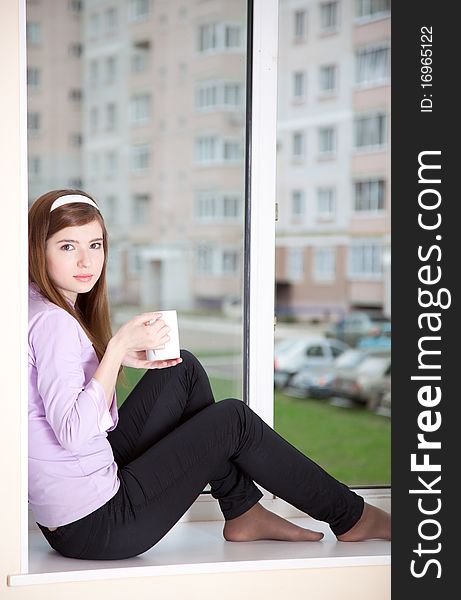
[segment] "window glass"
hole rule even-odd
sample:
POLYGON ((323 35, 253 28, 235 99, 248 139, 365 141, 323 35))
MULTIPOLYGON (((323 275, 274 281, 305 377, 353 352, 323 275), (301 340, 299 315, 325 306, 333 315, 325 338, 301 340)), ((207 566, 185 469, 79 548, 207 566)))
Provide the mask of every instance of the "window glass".
POLYGON ((376 401, 354 405, 334 398, 331 383, 342 374, 352 378, 367 354, 389 353, 391 308, 390 303, 390 155, 388 128, 390 121, 390 18, 390 0, 350 0, 301 3, 297 0, 279 0, 279 20, 277 122, 277 197, 275 302, 277 322, 275 329, 275 395, 274 428, 282 435, 348 485, 388 485, 390 481, 390 420, 384 411, 375 410, 376 401), (293 377, 284 389, 281 382, 287 358, 294 364, 293 337, 302 339, 306 347, 296 352, 313 352, 322 345, 311 341, 323 337, 324 357, 310 356, 310 367, 299 367, 300 377, 293 377), (308 79, 306 102, 300 100, 303 92, 303 72, 308 79), (336 438, 331 445, 333 429, 336 438))
MULTIPOLYGON (((44 0, 27 2, 29 171, 29 203, 48 190, 74 186, 92 193, 100 206, 108 226, 110 241, 107 281, 114 332, 133 315, 152 310, 177 309, 181 345, 199 356, 207 369, 217 401, 228 396, 242 398, 242 303, 245 173, 244 169, 246 74, 246 0, 188 2, 173 0, 162 4, 147 0, 86 0, 71 11, 67 2, 44 0), (66 52, 62 52, 62 39, 66 39, 66 52)), ((129 386, 133 386, 144 372, 128 368, 129 386)), ((129 390, 118 386, 118 403, 122 404, 129 390)))

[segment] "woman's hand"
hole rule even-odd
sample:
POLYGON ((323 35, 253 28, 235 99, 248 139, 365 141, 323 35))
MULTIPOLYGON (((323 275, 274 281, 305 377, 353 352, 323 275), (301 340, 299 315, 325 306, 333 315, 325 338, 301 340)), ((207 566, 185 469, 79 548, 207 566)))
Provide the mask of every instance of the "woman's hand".
MULTIPOLYGON (((141 354, 135 354, 148 349, 153 350, 163 348, 169 340, 170 327, 167 326, 161 317, 161 313, 150 312, 137 315, 123 325, 119 329, 112 339, 114 343, 120 350, 120 356, 125 357, 128 353, 132 360, 141 360, 141 354)), ((144 361, 151 364, 158 361, 144 361)), ((144 352, 144 359, 147 357, 144 352)))
POLYGON ((125 366, 140 369, 161 369, 177 365, 182 362, 182 358, 152 361, 146 359, 146 355, 145 351, 130 351, 122 358, 122 365, 125 366))

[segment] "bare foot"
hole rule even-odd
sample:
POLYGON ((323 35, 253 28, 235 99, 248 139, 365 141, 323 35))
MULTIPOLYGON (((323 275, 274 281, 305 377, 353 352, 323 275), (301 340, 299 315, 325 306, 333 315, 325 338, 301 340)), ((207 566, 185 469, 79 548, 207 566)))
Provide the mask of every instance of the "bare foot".
POLYGON ((338 541, 362 541, 368 539, 380 539, 391 540, 391 518, 390 514, 374 506, 365 503, 364 510, 360 519, 352 528, 342 535, 337 536, 338 541))
POLYGON ((238 517, 226 521, 223 531, 224 538, 228 541, 252 541, 264 539, 280 540, 285 541, 318 541, 325 537, 323 533, 314 531, 300 527, 273 513, 264 508, 261 504, 256 503, 253 507, 238 517))

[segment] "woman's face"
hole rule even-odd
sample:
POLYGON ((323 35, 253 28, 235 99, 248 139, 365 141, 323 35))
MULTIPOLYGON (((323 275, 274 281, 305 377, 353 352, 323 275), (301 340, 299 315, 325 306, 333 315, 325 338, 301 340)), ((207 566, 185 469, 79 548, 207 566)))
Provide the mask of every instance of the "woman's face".
POLYGON ((49 238, 46 243, 46 266, 49 277, 64 296, 74 304, 79 293, 87 293, 92 289, 100 277, 104 261, 103 235, 101 225, 95 220, 85 225, 69 227, 62 229, 49 238))

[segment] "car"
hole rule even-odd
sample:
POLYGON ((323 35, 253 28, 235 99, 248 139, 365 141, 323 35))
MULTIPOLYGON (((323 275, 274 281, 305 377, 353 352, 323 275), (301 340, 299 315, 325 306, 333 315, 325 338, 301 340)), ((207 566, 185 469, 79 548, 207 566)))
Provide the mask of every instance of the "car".
POLYGON ((325 336, 344 341, 350 346, 355 347, 361 338, 384 335, 390 334, 390 320, 386 317, 378 313, 370 313, 363 311, 353 311, 338 321, 325 331, 325 336))
POLYGON ((347 375, 354 372, 367 356, 375 354, 380 355, 383 351, 380 347, 361 350, 357 349, 348 349, 335 359, 334 363, 328 368, 305 368, 301 370, 291 379, 289 388, 285 391, 289 395, 304 398, 308 397, 318 399, 326 399, 332 396, 332 392, 331 385, 335 378, 344 374, 347 375))
POLYGON ((349 347, 346 344, 338 340, 325 338, 320 336, 310 336, 304 337, 286 338, 275 343, 274 352, 274 384, 276 388, 281 389, 285 388, 290 382, 291 378, 302 369, 307 367, 324 368, 332 365, 335 359, 349 347))
POLYGON ((390 353, 384 353, 380 355, 370 355, 360 362, 356 369, 349 372, 340 374, 335 377, 330 384, 331 392, 332 397, 338 397, 348 399, 365 406, 370 410, 376 410, 383 392, 390 381, 391 373, 391 357, 390 353))

